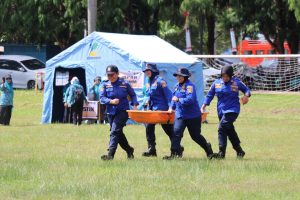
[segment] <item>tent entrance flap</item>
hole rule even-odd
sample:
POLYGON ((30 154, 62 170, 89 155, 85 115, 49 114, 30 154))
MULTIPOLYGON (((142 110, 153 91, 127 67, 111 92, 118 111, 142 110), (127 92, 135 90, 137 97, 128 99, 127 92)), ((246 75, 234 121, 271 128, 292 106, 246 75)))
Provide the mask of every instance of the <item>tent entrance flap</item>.
POLYGON ((76 76, 79 80, 84 89, 86 94, 87 94, 86 82, 85 69, 81 68, 82 67, 74 68, 69 68, 57 67, 55 70, 55 74, 53 84, 53 98, 52 123, 55 122, 63 122, 64 109, 63 98, 64 88, 66 84, 67 83, 74 77, 76 76))

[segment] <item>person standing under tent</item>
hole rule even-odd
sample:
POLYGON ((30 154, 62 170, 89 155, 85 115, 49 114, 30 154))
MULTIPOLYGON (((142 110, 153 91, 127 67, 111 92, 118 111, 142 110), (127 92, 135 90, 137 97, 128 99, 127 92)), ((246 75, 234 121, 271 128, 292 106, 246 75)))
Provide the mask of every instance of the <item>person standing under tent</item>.
POLYGON ((218 131, 219 151, 216 158, 224 159, 226 154, 227 140, 227 136, 237 154, 237 158, 242 158, 246 155, 244 151, 240 145, 240 140, 233 124, 236 120, 240 112, 239 91, 243 91, 244 95, 241 99, 242 104, 247 104, 251 95, 249 88, 237 78, 233 77, 233 66, 225 66, 221 68, 221 78, 214 81, 207 95, 201 108, 202 112, 205 110, 206 106, 209 106, 211 102, 215 95, 216 95, 218 99, 217 106, 218 117, 220 121, 219 124, 218 131))
POLYGON ((10 74, 9 74, 2 78, 2 81, 0 87, 1 94, 0 99, 0 124, 7 126, 10 125, 11 116, 12 114, 13 102, 14 94, 12 78, 10 74))
MULTIPOLYGON (((94 79, 94 83, 93 83, 92 87, 89 88, 89 91, 87 97, 88 95, 88 100, 91 101, 97 101, 101 100, 99 98, 99 94, 101 86, 101 78, 100 76, 96 76, 94 79)), ((88 123, 97 123, 97 120, 88 120, 88 123)))
POLYGON ((93 100, 98 101, 100 100, 99 95, 100 90, 101 86, 101 78, 102 77, 98 76, 96 77, 95 77, 93 86, 89 89, 89 93, 92 94, 93 94, 93 98, 91 99, 88 100, 93 100))
POLYGON ((214 156, 211 146, 201 134, 201 114, 199 104, 198 104, 195 86, 189 79, 191 75, 188 69, 184 68, 180 68, 177 72, 173 74, 176 78, 178 82, 173 93, 171 109, 168 111, 173 112, 175 109, 174 133, 172 137, 171 146, 171 155, 163 157, 163 159, 169 160, 182 157, 182 149, 180 145, 183 135, 185 128, 187 127, 190 135, 193 140, 200 146, 204 149, 208 158, 212 159, 214 156))
POLYGON ((101 158, 103 160, 113 160, 118 144, 126 151, 128 159, 134 159, 134 148, 130 146, 126 137, 123 131, 123 127, 125 126, 128 119, 128 114, 125 110, 129 110, 129 106, 128 95, 131 99, 131 105, 137 110, 138 103, 137 99, 136 94, 129 83, 119 77, 119 70, 117 66, 113 65, 109 65, 106 69, 106 73, 109 81, 104 82, 100 90, 100 100, 101 104, 105 104, 108 108, 106 110, 110 126, 110 139, 108 151, 107 155, 102 155, 101 158))
MULTIPOLYGON (((71 108, 70 108, 67 106, 65 106, 63 119, 63 123, 70 123, 71 121, 71 108)), ((63 91, 63 101, 64 105, 66 103, 65 101, 66 97, 66 93, 71 84, 70 85, 70 81, 68 81, 68 82, 65 86, 64 84, 63 91)))
MULTIPOLYGON (((143 71, 148 78, 146 85, 144 99, 144 107, 148 107, 149 110, 158 111, 168 111, 171 105, 172 94, 171 90, 167 87, 167 83, 163 78, 159 76, 159 71, 155 64, 148 63, 143 71)), ((148 151, 143 152, 142 156, 148 157, 153 156, 157 156, 156 150, 155 133, 155 124, 146 124, 146 135, 148 146, 148 151)), ((162 124, 161 126, 170 139, 171 140, 173 133, 173 124, 162 124)))
POLYGON ((69 88, 67 89, 66 94, 64 101, 65 102, 65 107, 67 107, 71 108, 71 110, 73 118, 73 124, 78 126, 81 125, 82 121, 83 104, 86 99, 86 97, 83 86, 82 85, 81 86, 77 77, 73 77, 71 81, 71 84, 69 88))

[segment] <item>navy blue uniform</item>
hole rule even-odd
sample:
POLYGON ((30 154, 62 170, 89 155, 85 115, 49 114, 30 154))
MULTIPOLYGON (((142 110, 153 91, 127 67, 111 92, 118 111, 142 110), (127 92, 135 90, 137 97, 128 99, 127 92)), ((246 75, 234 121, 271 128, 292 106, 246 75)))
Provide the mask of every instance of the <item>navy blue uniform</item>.
POLYGON ((118 143, 126 151, 128 151, 130 147, 126 138, 123 132, 123 127, 125 126, 128 119, 128 114, 125 110, 129 110, 129 106, 128 95, 131 99, 132 105, 138 105, 136 94, 132 88, 129 83, 119 78, 116 82, 112 83, 109 81, 103 83, 100 92, 100 100, 101 104, 105 104, 107 109, 107 113, 110 125, 111 130, 110 137, 109 149, 112 151, 116 151, 118 143), (114 105, 110 104, 110 101, 114 99, 119 99, 119 105, 114 105))
POLYGON ((171 151, 176 152, 174 153, 180 154, 180 144, 185 128, 187 127, 190 135, 193 140, 203 148, 208 155, 208 150, 207 143, 206 139, 201 135, 201 115, 200 108, 198 103, 196 94, 195 85, 188 80, 181 84, 177 84, 173 93, 173 96, 175 96, 179 99, 177 103, 172 101, 172 109, 175 110, 174 133, 172 138, 171 151))
POLYGON ((236 132, 233 124, 237 118, 240 112, 239 91, 242 91, 245 95, 249 96, 251 95, 250 90, 247 86, 238 79, 234 77, 230 81, 225 83, 222 78, 215 80, 212 85, 204 101, 204 105, 210 105, 210 103, 216 94, 218 100, 217 104, 217 108, 218 116, 220 121, 218 130, 219 146, 226 148, 227 142, 227 135, 234 148, 240 145, 240 140, 236 132))
MULTIPOLYGON (((158 111, 166 111, 170 108, 171 104, 172 93, 170 89, 167 86, 167 84, 165 80, 157 75, 153 79, 149 79, 146 85, 145 98, 144 102, 148 102, 149 110, 158 111)), ((156 143, 155 142, 155 124, 147 124, 146 127, 146 136, 149 148, 155 148, 156 143)), ((170 141, 173 134, 173 125, 171 124, 162 124, 162 127, 166 134, 170 137, 170 141)))

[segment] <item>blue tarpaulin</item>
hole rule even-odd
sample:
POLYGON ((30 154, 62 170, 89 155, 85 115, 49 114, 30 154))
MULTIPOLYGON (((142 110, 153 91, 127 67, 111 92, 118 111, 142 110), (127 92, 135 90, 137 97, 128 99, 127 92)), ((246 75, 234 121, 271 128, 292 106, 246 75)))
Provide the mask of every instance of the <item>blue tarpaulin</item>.
MULTIPOLYGON (((55 72, 57 68, 63 68, 67 69, 82 68, 85 72, 85 84, 89 89, 93 84, 93 80, 96 76, 100 76, 104 77, 106 66, 113 64, 118 66, 120 72, 133 71, 142 71, 147 63, 155 63, 160 71, 160 73, 167 82, 172 91, 176 83, 176 80, 173 74, 178 68, 185 67, 189 69, 192 74, 190 79, 196 86, 198 100, 200 104, 203 100, 204 96, 202 65, 203 64, 182 51, 156 36, 150 35, 136 35, 94 32, 46 62, 46 68, 45 81, 42 123, 49 123, 53 122, 53 106, 55 78, 55 72)), ((142 102, 142 88, 135 88, 139 101, 142 102)), ((54 112, 64 112, 62 110, 54 112)))

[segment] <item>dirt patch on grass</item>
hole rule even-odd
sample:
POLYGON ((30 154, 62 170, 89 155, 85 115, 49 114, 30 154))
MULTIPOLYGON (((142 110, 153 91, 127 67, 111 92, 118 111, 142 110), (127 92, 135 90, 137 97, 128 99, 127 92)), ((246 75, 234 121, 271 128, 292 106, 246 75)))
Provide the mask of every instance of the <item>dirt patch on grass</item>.
POLYGON ((288 114, 286 113, 291 114, 299 114, 300 112, 300 108, 295 108, 297 109, 293 108, 289 108, 285 109, 274 109, 270 112, 274 114, 279 114, 283 113, 288 114))

